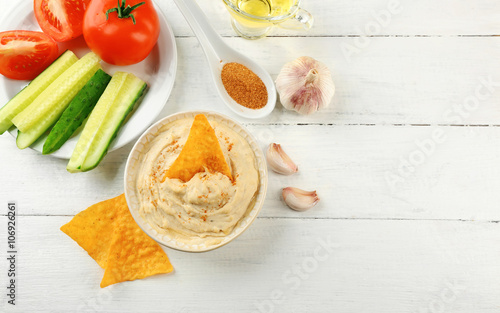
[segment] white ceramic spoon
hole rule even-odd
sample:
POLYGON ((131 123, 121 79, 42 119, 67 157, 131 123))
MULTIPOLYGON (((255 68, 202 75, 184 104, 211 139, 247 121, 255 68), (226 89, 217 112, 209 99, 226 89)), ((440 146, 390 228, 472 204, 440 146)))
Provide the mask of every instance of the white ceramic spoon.
POLYGON ((269 73, 254 61, 229 47, 215 31, 209 23, 205 15, 194 0, 174 0, 174 1, 197 37, 206 55, 218 93, 226 105, 233 111, 239 115, 246 118, 261 118, 271 113, 275 106, 276 102, 276 91, 274 83, 269 73), (242 64, 248 68, 261 78, 267 89, 268 93, 268 101, 265 107, 258 109, 250 109, 243 106, 234 101, 226 91, 222 83, 221 76, 221 70, 225 63, 236 62, 242 64))

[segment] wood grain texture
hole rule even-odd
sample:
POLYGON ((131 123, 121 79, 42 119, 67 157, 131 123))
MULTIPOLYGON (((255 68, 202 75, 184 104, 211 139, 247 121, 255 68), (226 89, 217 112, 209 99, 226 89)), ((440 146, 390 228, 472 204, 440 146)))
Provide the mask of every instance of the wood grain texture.
MULTIPOLYGON (((196 254, 166 250, 176 270, 173 275, 160 275, 137 281, 118 284, 100 290, 98 286, 104 272, 83 250, 58 229, 71 217, 19 217, 19 305, 16 312, 107 312, 260 312, 291 312, 396 312, 401 313, 428 312, 441 307, 447 312, 498 312, 498 295, 500 291, 496 275, 500 270, 500 249, 491 249, 498 244, 498 225, 494 223, 434 221, 379 221, 260 219, 238 239, 226 246, 209 253, 196 254), (279 304, 271 301, 277 294, 281 294, 279 304)), ((0 242, 5 242, 5 233, 0 231, 0 242)), ((5 224, 6 217, 1 217, 0 223, 5 224)))
MULTIPOLYGON (((500 221, 498 184, 500 173, 500 127, 490 127, 364 126, 286 125, 247 125, 264 150, 270 142, 280 143, 299 167, 299 173, 291 176, 284 176, 270 172, 267 197, 261 216, 272 217, 355 218, 452 219, 500 221), (308 190, 317 190, 321 200, 319 205, 307 212, 300 213, 290 210, 282 203, 280 190, 288 185, 308 190), (434 136, 436 132, 441 133, 437 141, 434 136)), ((71 174, 66 171, 66 161, 40 155, 32 150, 17 150, 13 138, 3 135, 0 139, 0 145, 5 153, 0 154, 0 164, 4 164, 1 181, 0 199, 19 201, 19 214, 30 215, 73 215, 92 204, 122 193, 125 162, 132 144, 107 155, 99 167, 90 172, 71 174)))
MULTIPOLYGON (((177 272, 99 289, 103 271, 79 246, 59 230, 72 216, 94 203, 123 193, 124 165, 133 143, 107 155, 102 164, 90 173, 71 174, 65 171, 66 161, 40 155, 30 149, 18 150, 10 134, 0 135, 0 208, 10 201, 18 202, 18 307, 6 306, 5 294, 0 295, 0 312, 290 312, 379 312, 410 313, 441 312, 499 313, 500 273, 499 225, 500 151, 500 38, 500 4, 497 0, 343 1, 304 0, 302 5, 316 17, 314 27, 308 32, 275 29, 269 38, 249 42, 235 36, 222 1, 198 1, 218 33, 236 49, 256 59, 275 79, 284 63, 306 54, 329 65, 337 88, 333 103, 320 113, 305 117, 284 110, 280 103, 270 117, 256 121, 244 120, 225 108, 215 92, 202 48, 172 1, 156 1, 175 32, 179 58, 176 82, 166 106, 158 118, 186 110, 214 110, 244 123, 264 149, 271 142, 281 143, 286 151, 299 165, 299 174, 287 177, 270 172, 267 199, 259 217, 241 237, 224 247, 208 253, 194 254, 166 250, 177 272), (322 201, 310 211, 301 213, 289 210, 280 198, 280 190, 287 185, 317 191, 322 201), (385 14, 391 7, 398 12, 385 14)), ((6 274, 6 209, 0 209, 0 277, 6 274)), ((15 8, 17 1, 0 0, 0 22, 15 8)), ((0 95, 1 106, 19 90, 0 95)))
MULTIPOLYGON (((354 0, 350 1, 314 0, 302 0, 302 7, 310 12, 315 18, 313 27, 307 32, 293 31, 275 28, 271 36, 317 36, 321 37, 355 35, 384 35, 491 35, 500 34, 500 4, 494 0, 462 1, 449 0, 439 1, 426 0, 422 1, 402 0, 354 0)), ((221 0, 209 1, 196 1, 207 15, 212 25, 218 33, 224 36, 235 36, 235 32, 230 28, 229 16, 221 0)), ((192 36, 191 30, 172 1, 157 1, 165 15, 174 26, 174 32, 179 36, 192 36)))
MULTIPOLYGON (((354 39, 350 37, 337 38, 267 38, 260 41, 245 41, 238 38, 226 38, 225 41, 238 50, 252 56, 276 78, 284 64, 302 55, 312 56, 324 63, 331 69, 336 88, 336 93, 332 103, 319 114, 304 116, 286 110, 279 104, 270 116, 255 122, 260 123, 319 123, 348 124, 467 124, 500 125, 500 59, 487 56, 500 54, 500 43, 496 37, 408 38, 371 38, 368 46, 347 59, 341 48, 342 44, 351 44, 354 39)), ((162 113, 166 115, 185 109, 212 109, 231 116, 237 117, 222 104, 212 83, 209 70, 201 48, 195 38, 178 38, 179 59, 178 78, 170 100, 162 113), (188 75, 194 72, 198 75, 188 75)))
MULTIPOLYGON (((313 27, 307 32, 275 28, 271 36, 285 37, 289 36, 314 37, 347 36, 416 36, 427 35, 431 36, 496 35, 500 34, 500 4, 494 0, 461 1, 453 0, 446 0, 440 1, 424 0, 417 2, 409 0, 376 0, 366 1, 362 0, 340 1, 302 0, 302 7, 312 13, 315 19, 313 27), (374 24, 380 25, 378 32, 374 24), (390 12, 388 16, 384 11, 390 12)), ((211 24, 220 35, 227 37, 237 36, 230 25, 229 15, 222 0, 208 1, 196 1, 206 14, 211 24)), ((155 1, 173 28, 175 35, 181 37, 192 37, 193 33, 175 5, 172 1, 155 1)), ((7 16, 10 8, 16 6, 7 0, 0 0, 0 18, 7 16)))
MULTIPOLYGON (((358 54, 351 57, 351 61, 345 58, 340 48, 341 44, 352 42, 353 38, 269 38, 258 41, 245 41, 239 38, 223 39, 236 49, 254 57, 275 79, 284 64, 302 55, 310 55, 330 66, 336 87, 336 93, 330 106, 318 114, 302 116, 294 112, 285 110, 280 103, 271 115, 253 123, 270 124, 324 123, 340 125, 353 124, 445 124, 500 125, 500 59, 491 56, 500 55, 500 42, 497 37, 405 38, 372 38, 369 46, 358 54)), ((186 110, 214 110, 240 120, 238 116, 224 106, 214 87, 206 59, 196 38, 177 38, 178 54, 178 67, 176 81, 170 98, 160 117, 186 110)), ((18 89, 11 89, 8 94, 0 94, 0 101, 2 105, 17 93, 18 89)))

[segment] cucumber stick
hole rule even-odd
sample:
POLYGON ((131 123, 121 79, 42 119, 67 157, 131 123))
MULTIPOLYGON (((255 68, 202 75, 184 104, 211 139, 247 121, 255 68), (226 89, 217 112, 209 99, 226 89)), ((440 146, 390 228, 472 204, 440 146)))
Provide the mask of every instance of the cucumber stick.
POLYGON ((0 110, 0 134, 4 133, 7 130, 13 125, 11 119, 23 110, 35 100, 35 98, 43 92, 53 81, 78 60, 75 54, 68 50, 61 55, 48 67, 39 75, 17 94, 4 106, 0 110))
POLYGON ((105 155, 111 143, 127 116, 144 93, 147 86, 147 84, 132 74, 121 72, 116 72, 90 115, 69 161, 67 168, 68 172, 74 172, 87 171, 96 167, 105 155))
POLYGON ((123 86, 127 76, 125 73, 117 72, 113 76, 107 87, 90 115, 73 152, 68 164, 67 169, 70 172, 79 172, 94 138, 104 120, 109 109, 114 103, 116 97, 123 86))
POLYGON ((100 69, 99 69, 73 99, 63 113, 52 129, 43 146, 43 154, 49 154, 59 149, 81 125, 88 116, 96 104, 112 77, 100 69))
POLYGON ((94 53, 90 52, 79 60, 64 72, 51 84, 25 109, 11 120, 19 130, 16 142, 18 148, 23 149, 29 146, 34 142, 52 125, 58 120, 64 110, 79 91, 95 73, 100 67, 100 60, 94 53))
POLYGON ((47 129, 60 115, 77 93, 95 73, 100 67, 100 60, 98 56, 92 52, 88 53, 64 72, 41 93, 31 104, 12 119, 15 126, 22 132, 27 132, 35 128, 40 128, 39 124, 50 124, 44 129, 47 129))

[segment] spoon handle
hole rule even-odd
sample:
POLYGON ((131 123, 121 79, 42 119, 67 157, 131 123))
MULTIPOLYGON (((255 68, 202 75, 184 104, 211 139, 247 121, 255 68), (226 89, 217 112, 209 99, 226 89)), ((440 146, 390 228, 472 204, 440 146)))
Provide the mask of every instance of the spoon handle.
POLYGON ((201 45, 208 59, 209 63, 212 67, 213 62, 220 62, 222 57, 216 47, 218 46, 222 47, 226 45, 210 24, 206 16, 194 0, 173 0, 187 21, 201 45))

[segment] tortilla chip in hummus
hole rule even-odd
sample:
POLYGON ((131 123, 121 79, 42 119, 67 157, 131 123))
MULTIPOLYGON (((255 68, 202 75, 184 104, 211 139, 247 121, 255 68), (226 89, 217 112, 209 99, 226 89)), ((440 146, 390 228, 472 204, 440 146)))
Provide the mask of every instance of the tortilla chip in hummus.
POLYGON ((166 173, 166 177, 171 178, 177 178, 184 182, 188 181, 196 174, 207 170, 212 173, 220 172, 228 177, 232 180, 231 172, 225 158, 214 130, 204 114, 196 115, 186 142, 181 152, 177 158, 166 173))

